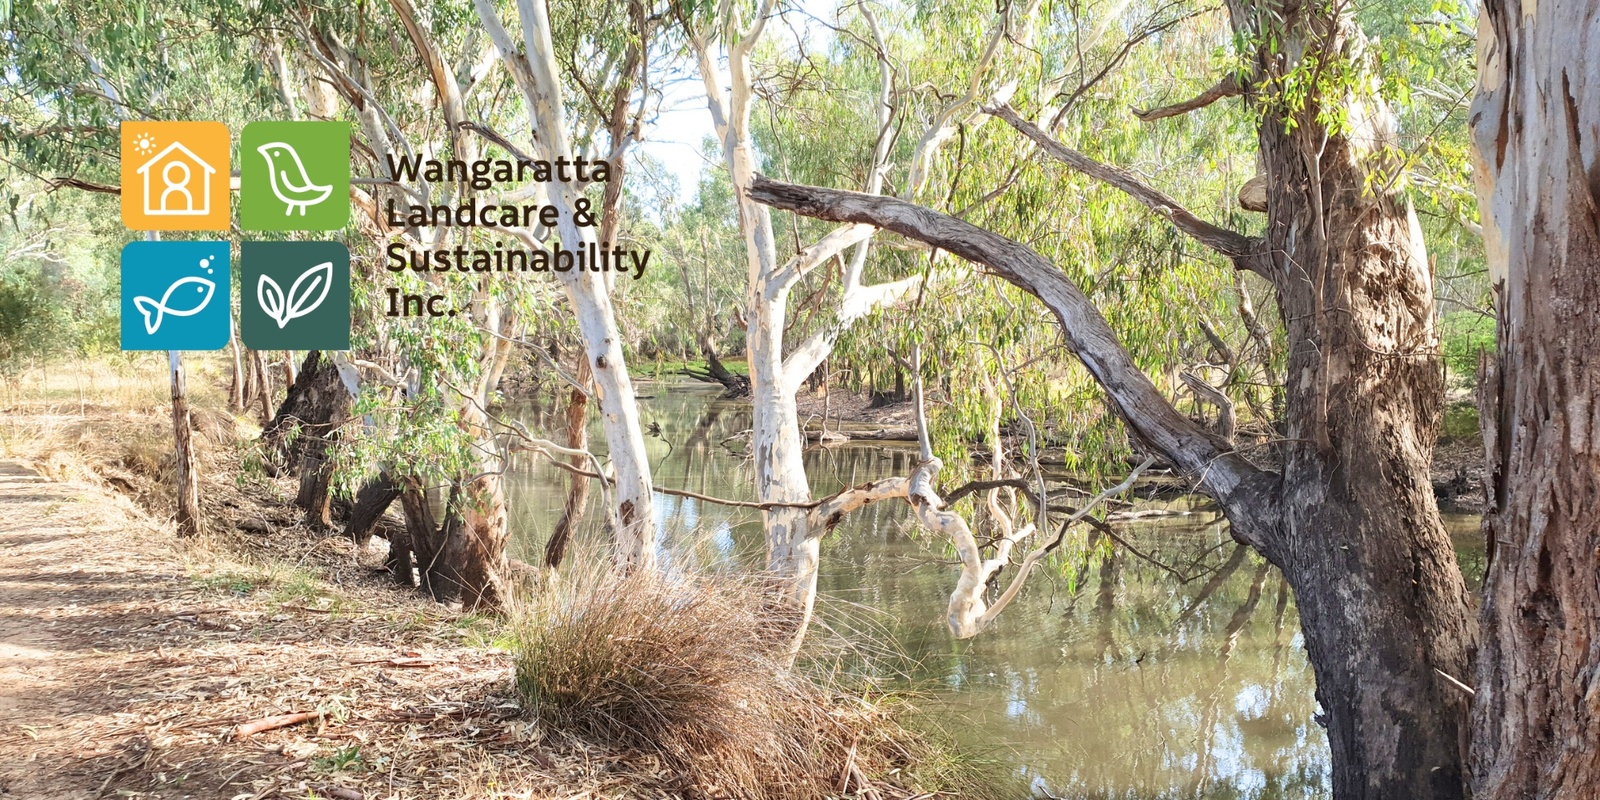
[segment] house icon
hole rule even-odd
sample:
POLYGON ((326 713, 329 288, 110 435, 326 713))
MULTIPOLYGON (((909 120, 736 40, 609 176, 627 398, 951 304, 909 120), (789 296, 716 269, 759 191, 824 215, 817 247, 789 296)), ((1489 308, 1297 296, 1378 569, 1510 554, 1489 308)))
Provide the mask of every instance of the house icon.
POLYGON ((180 142, 175 141, 135 170, 142 177, 144 196, 143 209, 145 214, 156 216, 206 216, 210 214, 211 202, 211 176, 217 171, 180 142))

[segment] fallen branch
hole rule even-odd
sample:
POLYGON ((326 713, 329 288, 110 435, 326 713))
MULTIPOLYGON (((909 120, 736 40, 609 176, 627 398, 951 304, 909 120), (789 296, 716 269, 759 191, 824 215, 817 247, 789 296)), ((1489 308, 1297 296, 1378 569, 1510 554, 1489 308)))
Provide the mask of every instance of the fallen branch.
POLYGON ((340 787, 328 785, 316 786, 311 788, 317 795, 334 800, 365 800, 365 794, 358 790, 345 787, 340 787))
POLYGON ((347 662, 356 665, 381 664, 401 668, 429 668, 444 663, 455 663, 453 662, 442 662, 432 658, 422 657, 394 657, 347 662))
POLYGON ((294 713, 263 718, 237 726, 234 732, 234 739, 242 739, 260 733, 315 720, 320 720, 323 712, 317 711, 294 713))

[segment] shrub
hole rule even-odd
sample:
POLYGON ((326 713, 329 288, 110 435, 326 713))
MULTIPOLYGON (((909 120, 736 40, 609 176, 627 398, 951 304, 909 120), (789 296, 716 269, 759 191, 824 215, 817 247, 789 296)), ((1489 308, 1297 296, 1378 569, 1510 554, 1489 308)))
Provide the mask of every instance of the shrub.
MULTIPOLYGON (((897 704, 845 696, 783 665, 791 621, 765 603, 758 585, 732 579, 609 575, 554 584, 521 609, 513 625, 517 689, 526 707, 544 723, 597 743, 620 746, 656 756, 704 795, 753 799, 831 797, 894 774, 893 784, 916 783, 919 764, 959 764, 896 721, 897 704)), ((961 782, 959 767, 931 777, 945 786, 961 782)))

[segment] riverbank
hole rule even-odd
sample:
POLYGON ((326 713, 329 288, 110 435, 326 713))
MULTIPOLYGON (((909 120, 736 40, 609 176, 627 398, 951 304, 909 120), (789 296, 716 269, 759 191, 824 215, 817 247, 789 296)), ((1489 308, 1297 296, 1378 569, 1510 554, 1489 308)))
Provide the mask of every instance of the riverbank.
MULTIPOLYGON (((250 461, 251 421, 225 413, 215 366, 196 358, 190 376, 207 536, 179 541, 170 522, 170 427, 162 369, 60 370, 0 392, 0 607, 0 779, 0 795, 10 798, 264 798, 729 797, 729 789, 703 786, 653 753, 575 734, 528 714, 515 690, 506 622, 457 612, 394 586, 382 569, 382 544, 359 550, 337 531, 310 531, 292 506, 293 479, 268 477, 250 461)), ((840 775, 845 794, 908 798, 919 791, 903 776, 863 773, 840 775)))

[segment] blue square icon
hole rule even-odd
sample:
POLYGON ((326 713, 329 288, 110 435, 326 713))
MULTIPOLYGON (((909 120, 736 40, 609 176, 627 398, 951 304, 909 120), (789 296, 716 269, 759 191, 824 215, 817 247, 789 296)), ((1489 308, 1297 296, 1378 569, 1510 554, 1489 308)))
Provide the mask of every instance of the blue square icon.
POLYGON ((183 242, 134 242, 126 245, 121 254, 121 349, 127 351, 162 350, 218 350, 227 346, 230 335, 231 308, 228 241, 187 241, 183 242))

